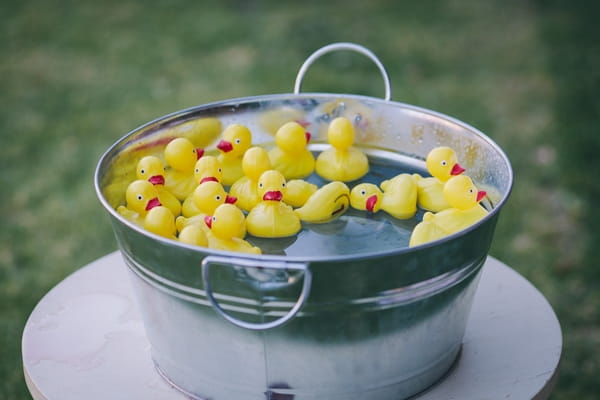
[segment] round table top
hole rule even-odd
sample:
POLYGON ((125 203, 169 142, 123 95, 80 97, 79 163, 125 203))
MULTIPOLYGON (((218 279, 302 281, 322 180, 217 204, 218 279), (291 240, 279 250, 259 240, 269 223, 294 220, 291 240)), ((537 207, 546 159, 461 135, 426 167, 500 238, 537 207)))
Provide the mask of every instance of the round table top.
MULTIPOLYGON (((142 321, 129 282, 126 267, 119 252, 114 252, 91 263, 72 274, 51 290, 37 305, 29 317, 23 333, 22 346, 24 373, 28 388, 35 400, 106 399, 148 399, 181 400, 188 398, 172 387, 158 374, 150 357, 150 346, 146 338, 142 321)), ((540 399, 548 397, 554 383, 562 349, 562 336, 559 323, 553 310, 541 293, 519 274, 494 258, 487 257, 464 336, 460 358, 442 380, 415 398, 419 400, 435 400, 491 398, 540 399)))

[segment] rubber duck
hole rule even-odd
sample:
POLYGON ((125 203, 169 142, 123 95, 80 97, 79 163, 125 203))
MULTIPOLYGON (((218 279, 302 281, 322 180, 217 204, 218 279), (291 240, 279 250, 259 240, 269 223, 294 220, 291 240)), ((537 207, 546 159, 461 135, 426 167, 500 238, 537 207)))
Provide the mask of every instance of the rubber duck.
MULTIPOLYGON (((207 181, 197 186, 197 187, 189 198, 194 202, 194 208, 197 212, 193 215, 181 216, 176 219, 176 225, 179 232, 186 226, 194 224, 198 224, 203 225, 205 215, 212 215, 217 207, 225 203, 232 204, 236 203, 236 198, 228 195, 221 183, 214 181, 207 181)), ((243 237, 245 235, 245 231, 237 236, 243 237)))
POLYGON ((117 212, 127 219, 140 226, 143 226, 144 220, 149 210, 158 206, 162 206, 158 197, 158 192, 152 183, 151 183, 146 180, 135 180, 128 185, 125 195, 126 199, 126 206, 118 206, 117 212))
POLYGON ((411 235, 409 246, 413 246, 425 243, 450 235, 466 228, 472 225, 488 215, 488 211, 479 204, 486 195, 486 191, 479 191, 468 176, 464 175, 459 175, 449 179, 445 184, 443 190, 443 194, 451 207, 436 213, 426 212, 423 217, 423 221, 416 226, 411 235))
POLYGON ((144 179, 152 183, 157 190, 159 199, 162 204, 171 210, 174 216, 178 216, 181 212, 181 202, 171 193, 165 189, 165 174, 166 172, 164 164, 157 156, 145 156, 139 160, 136 166, 136 173, 137 179, 144 179))
POLYGON ((287 180, 305 178, 313 173, 315 165, 315 159, 311 151, 308 150, 307 145, 311 138, 311 134, 305 130, 303 126, 296 122, 288 122, 281 126, 278 130, 275 136, 275 147, 269 151, 269 157, 271 162, 272 168, 280 171, 287 180))
POLYGON ((150 232, 151 232, 169 239, 176 239, 176 234, 175 217, 168 207, 160 206, 156 206, 149 210, 144 220, 143 227, 150 232))
POLYGON ((208 236, 208 246, 213 249, 239 252, 255 254, 261 254, 260 248, 254 246, 236 235, 242 228, 246 224, 243 212, 236 206, 229 204, 222 204, 217 208, 212 216, 205 216, 205 224, 210 228, 210 232, 208 236))
POLYGON ((302 207, 307 201, 317 190, 318 186, 314 184, 301 179, 293 179, 286 182, 286 189, 284 193, 283 201, 293 207, 302 207))
POLYGON ((350 200, 350 191, 348 187, 344 182, 337 181, 326 184, 314 192, 302 207, 295 209, 295 213, 297 214, 301 221, 311 223, 324 223, 332 220, 340 216, 349 208, 350 200))
POLYGON ((249 234, 259 237, 284 237, 294 235, 300 231, 301 227, 300 219, 291 206, 282 202, 283 196, 286 186, 286 180, 280 172, 275 170, 268 170, 261 175, 258 181, 258 193, 261 200, 248 214, 246 220, 247 229, 249 234))
POLYGON ((347 182, 359 179, 365 175, 369 170, 369 166, 367 156, 360 150, 352 146, 355 139, 354 127, 348 119, 343 117, 338 117, 331 121, 328 128, 328 141, 332 147, 320 153, 316 160, 315 167, 317 174, 327 180, 347 182))
POLYGON ((432 176, 430 177, 422 177, 417 174, 412 175, 417 179, 417 187, 418 193, 417 197, 418 205, 422 208, 430 211, 437 212, 450 207, 443 194, 443 188, 444 184, 450 177, 462 174, 466 170, 457 163, 457 156, 455 152, 452 148, 445 146, 440 146, 431 150, 426 157, 426 167, 428 171, 432 176))
MULTIPOLYGON (((194 178, 198 185, 202 185, 203 183, 211 181, 216 182, 222 182, 222 167, 216 156, 205 155, 198 159, 194 168, 194 178)), ((195 193, 193 192, 187 196, 182 205, 182 215, 185 217, 191 217, 202 212, 197 206, 193 198, 195 193)), ((209 212, 212 213, 213 209, 209 212)))
POLYGON ((221 122, 218 118, 210 117, 205 117, 185 122, 174 127, 169 130, 170 134, 175 137, 182 137, 191 141, 196 148, 205 148, 217 139, 222 130, 222 126, 221 122))
POLYGON ((411 218, 416 214, 417 208, 417 189, 415 179, 409 174, 403 173, 381 183, 380 188, 373 184, 369 183, 362 183, 355 186, 352 190, 350 196, 350 201, 353 208, 360 210, 366 210, 373 213, 383 210, 392 216, 398 219, 407 219, 411 218))
POLYGON ((271 163, 267 152, 263 147, 255 146, 248 149, 244 154, 242 158, 242 168, 244 176, 239 179, 231 185, 229 192, 238 199, 235 205, 246 211, 250 211, 254 206, 260 202, 260 198, 257 189, 258 181, 263 172, 271 169, 271 163))
POLYGON ((178 240, 183 243, 204 247, 208 247, 208 240, 206 232, 199 224, 193 224, 184 227, 180 232, 178 236, 178 240))
POLYGON ((223 131, 222 138, 217 147, 220 151, 218 158, 222 165, 223 171, 223 185, 229 186, 239 179, 244 176, 242 165, 242 159, 245 152, 251 147, 252 137, 250 130, 245 125, 239 124, 231 124, 223 131))
POLYGON ((165 184, 166 189, 182 201, 194 190, 197 185, 194 175, 194 168, 197 161, 203 154, 203 150, 195 148, 192 142, 185 138, 176 138, 168 143, 165 147, 164 152, 164 156, 167 163, 171 169, 167 171, 167 176, 165 184))

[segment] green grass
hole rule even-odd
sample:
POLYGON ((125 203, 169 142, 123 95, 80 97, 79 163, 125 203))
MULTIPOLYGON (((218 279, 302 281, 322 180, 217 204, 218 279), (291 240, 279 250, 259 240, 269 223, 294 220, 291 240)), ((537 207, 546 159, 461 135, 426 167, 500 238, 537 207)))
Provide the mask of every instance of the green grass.
MULTIPOLYGON (((131 1, 5 1, 0 4, 0 180, 3 204, 0 213, 0 399, 28 399, 21 368, 20 339, 27 317, 42 295, 76 269, 116 248, 108 219, 94 195, 92 175, 99 157, 115 140, 142 123, 178 109, 232 97, 291 92, 297 70, 309 53, 334 41, 353 41, 367 46, 381 58, 392 78, 393 99, 444 112, 482 129, 505 149, 514 166, 516 180, 510 201, 503 210, 491 253, 520 272, 544 293, 558 314, 564 333, 563 361, 554 399, 593 399, 598 391, 600 328, 599 214, 597 204, 600 172, 598 122, 600 114, 600 48, 595 18, 600 7, 592 1, 423 1, 417 2, 381 1, 313 2, 237 1, 213 2, 173 1, 139 2, 131 1)), ((325 56, 306 75, 304 91, 349 92, 382 97, 383 86, 375 68, 366 60, 349 52, 325 56)))

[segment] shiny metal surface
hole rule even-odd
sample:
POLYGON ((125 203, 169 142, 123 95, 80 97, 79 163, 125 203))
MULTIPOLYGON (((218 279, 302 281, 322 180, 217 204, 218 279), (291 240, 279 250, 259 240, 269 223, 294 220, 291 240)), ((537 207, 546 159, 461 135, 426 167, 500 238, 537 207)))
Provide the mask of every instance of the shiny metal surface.
MULTIPOLYGON (((359 96, 314 93, 243 98, 199 106, 160 118, 135 130, 111 147, 99 162, 95 178, 97 195, 111 217, 117 242, 132 273, 132 279, 157 367, 173 384, 199 399, 395 399, 408 397, 430 386, 447 371, 459 351, 475 287, 491 242, 497 217, 512 188, 512 171, 508 159, 494 142, 471 126, 440 113, 400 103, 359 96), (402 242, 402 234, 383 240, 368 232, 338 241, 344 228, 333 224, 327 237, 333 245, 326 248, 306 248, 310 234, 299 234, 294 243, 277 243, 268 254, 254 256, 189 246, 150 234, 121 217, 113 208, 122 200, 129 164, 138 150, 166 136, 171 128, 199 118, 216 117, 225 125, 235 122, 245 123, 252 131, 254 143, 267 146, 274 140, 265 118, 278 114, 293 115, 308 124, 318 149, 325 142, 327 122, 339 115, 347 116, 358 126, 357 143, 373 156, 391 160, 391 164, 375 170, 370 179, 383 179, 396 172, 394 166, 424 170, 424 158, 432 147, 444 144, 453 147, 472 178, 488 192, 490 213, 484 220, 466 230, 439 241, 408 249, 402 242), (292 268, 271 268, 288 264, 292 268)), ((346 227, 359 220, 360 216, 349 214, 346 227)), ((411 228, 391 226, 389 221, 369 220, 401 230, 411 228)))

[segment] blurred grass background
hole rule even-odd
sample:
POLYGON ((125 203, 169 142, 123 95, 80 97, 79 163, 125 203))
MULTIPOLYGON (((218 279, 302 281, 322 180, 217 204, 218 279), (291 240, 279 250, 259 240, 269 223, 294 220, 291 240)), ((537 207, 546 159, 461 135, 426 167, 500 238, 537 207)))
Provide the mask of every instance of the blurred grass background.
MULTIPOLYGON (((93 191, 93 172, 99 157, 112 143, 132 129, 159 116, 190 106, 234 97, 291 92, 297 70, 307 56, 322 45, 338 41, 351 41, 367 46, 379 56, 392 78, 393 99, 450 114, 486 132, 506 151, 513 164, 516 180, 511 198, 502 213, 491 253, 527 277, 550 300, 561 322, 564 336, 563 363, 553 399, 595 399, 600 391, 600 311, 599 220, 600 135, 597 126, 600 113, 600 30, 596 21, 600 4, 592 1, 532 0, 527 1, 427 0, 406 3, 394 0, 329 2, 228 1, 216 2, 175 0, 147 2, 134 1, 4 0, 0 5, 0 185, 2 192, 0 247, 0 399, 29 399, 22 375, 20 341, 27 316, 44 294, 70 273, 89 262, 116 249, 108 219, 93 191)), ((383 96, 383 85, 375 67, 358 55, 338 53, 323 57, 307 74, 303 91, 346 92, 383 96)))

